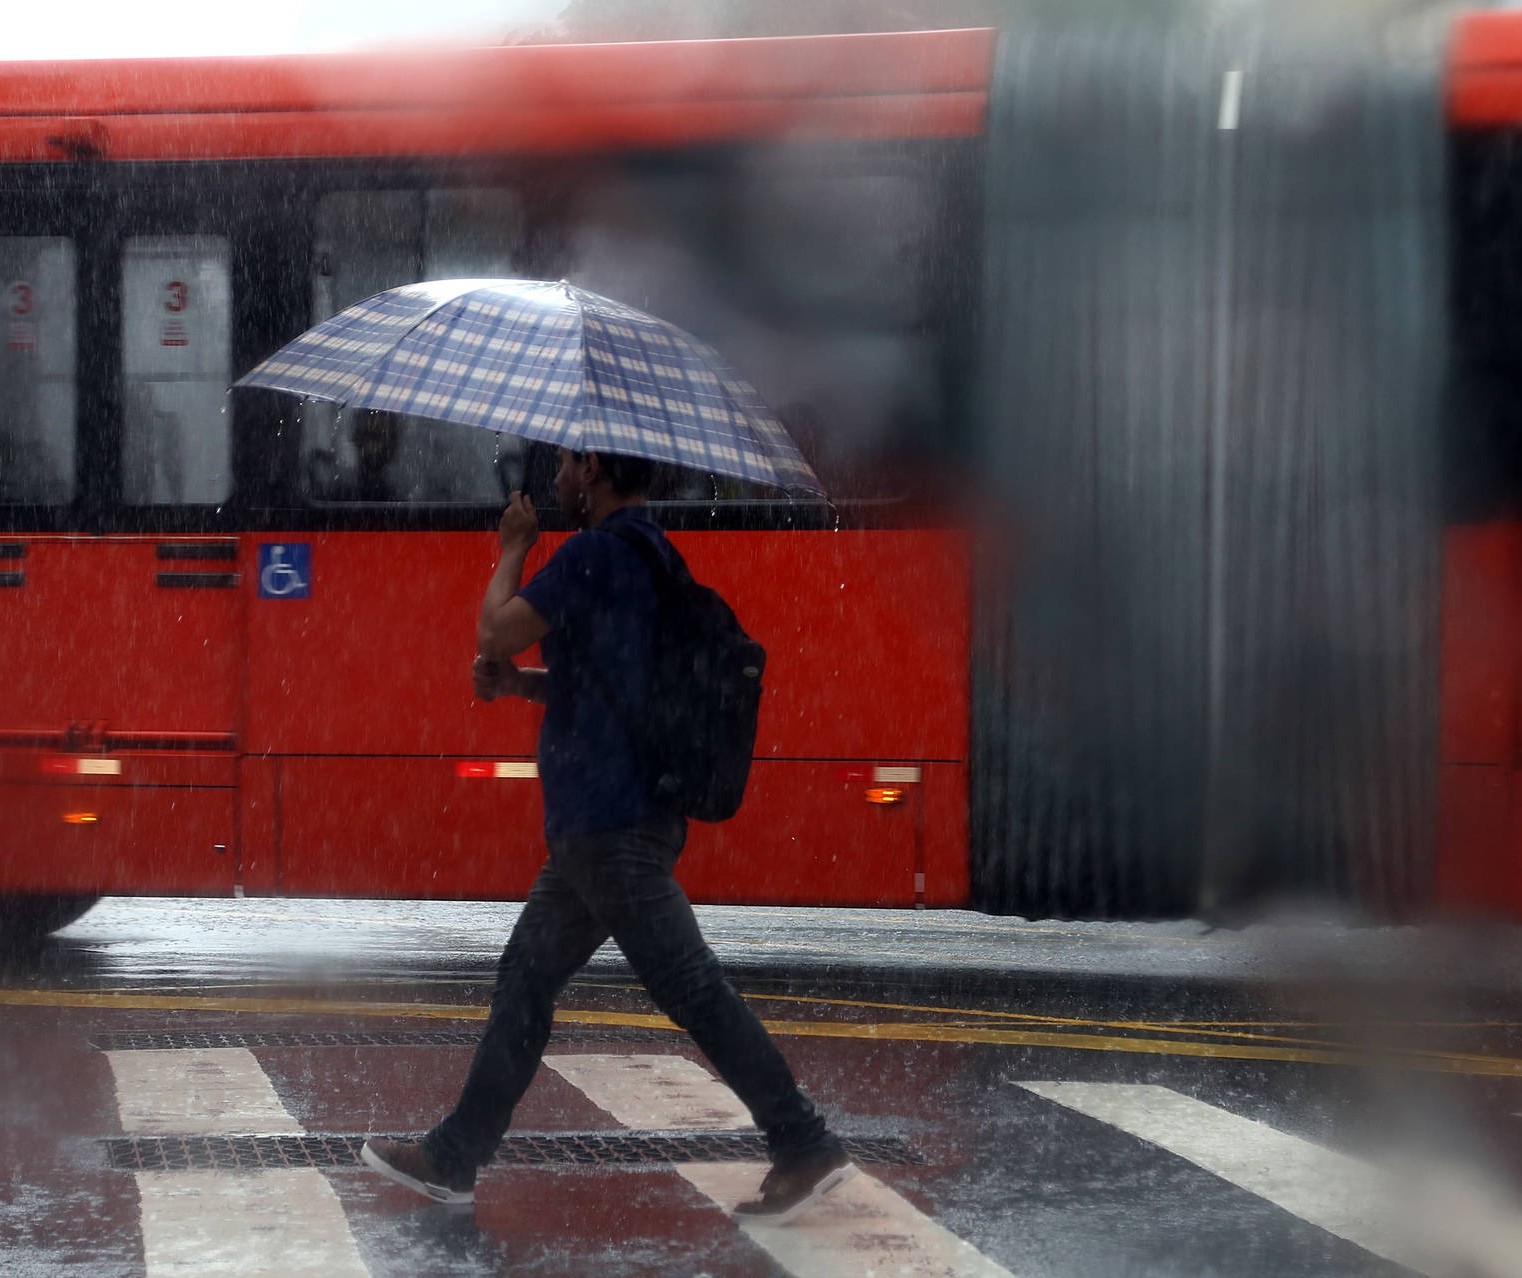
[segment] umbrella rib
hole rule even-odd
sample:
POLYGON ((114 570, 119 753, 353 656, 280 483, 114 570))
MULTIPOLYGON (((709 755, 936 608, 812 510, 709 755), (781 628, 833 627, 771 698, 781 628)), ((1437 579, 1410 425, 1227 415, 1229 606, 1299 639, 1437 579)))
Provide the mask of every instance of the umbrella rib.
MULTIPOLYGON (((536 421, 540 414, 541 406, 552 399, 557 383, 552 375, 546 375, 521 413, 525 425, 536 421)), ((509 388, 509 379, 503 377, 501 387, 484 414, 489 422, 494 417, 497 409, 507 395, 509 388)), ((584 346, 585 328, 581 312, 578 307, 573 314, 584 346)), ((540 442, 557 442, 565 436, 559 435, 552 440, 540 438, 540 442)), ((578 393, 583 406, 585 401, 584 385, 578 393)), ((537 322, 536 333, 544 328, 545 323, 542 319, 537 322)), ((581 415, 574 411, 569 415, 574 422, 581 415)), ((532 439, 538 437, 523 431, 523 437, 532 439)), ((585 356, 583 351, 581 363, 585 368, 585 356)), ((507 430, 499 433, 520 433, 507 430)))
POLYGON ((724 373, 728 373, 748 387, 747 383, 728 363, 720 353, 705 344, 695 341, 682 341, 679 349, 684 358, 677 361, 681 376, 688 392, 688 401, 696 406, 700 401, 700 393, 693 384, 689 361, 710 370, 720 390, 727 393, 712 396, 732 419, 738 418, 750 427, 754 442, 766 450, 763 459, 771 471, 771 475, 760 475, 747 463, 750 459, 742 448, 732 447, 738 465, 745 473, 736 474, 735 468, 715 466, 713 440, 701 429, 695 433, 702 442, 710 472, 730 475, 743 481, 785 488, 764 434, 753 425, 743 411, 744 406, 725 383, 724 373))
MULTIPOLYGON (((672 464, 696 469, 692 462, 682 457, 682 441, 678 436, 670 406, 670 401, 660 380, 651 372, 651 388, 658 393, 669 434, 672 464)), ((640 326, 629 321, 625 321, 646 368, 653 370, 654 363, 649 345, 640 326)), ((694 433, 694 438, 701 447, 703 464, 709 473, 713 473, 712 452, 704 435, 700 431, 694 433)), ((678 357, 672 360, 688 388, 688 402, 696 407, 697 401, 692 392, 692 384, 687 372, 685 361, 678 357)))
POLYGON ((344 406, 360 392, 365 385, 371 383, 377 369, 394 357, 398 349, 424 324, 446 306, 457 301, 470 290, 462 289, 450 296, 438 300, 429 308, 415 317, 386 348, 354 375, 343 395, 331 397, 334 402, 344 406))
POLYGON ((578 446, 570 451, 581 453, 586 452, 587 414, 591 398, 589 393, 590 361, 588 357, 586 315, 585 306, 576 295, 584 293, 581 289, 568 285, 568 296, 577 301, 576 311, 581 375, 578 381, 578 402, 571 416, 574 424, 575 442, 578 446))
MULTIPOLYGON (((675 364, 687 392, 687 402, 696 408, 700 401, 689 371, 685 352, 674 337, 667 335, 672 344, 675 364)), ((705 463, 711 476, 715 472, 712 443, 702 431, 696 431, 696 438, 701 442, 705 463)), ((662 406, 667 420, 671 425, 673 440, 676 440, 677 430, 663 385, 660 389, 662 406)), ((648 350, 641 341, 642 348, 646 349, 648 358, 648 350)))
MULTIPOLYGON (((291 389, 286 391, 306 398, 335 403, 341 407, 347 406, 365 384, 371 380, 376 370, 389 359, 400 345, 404 342, 424 323, 444 307, 471 290, 462 287, 450 295, 436 299, 427 309, 412 317, 396 338, 388 343, 386 347, 345 379, 341 388, 317 392, 307 389, 291 389)), ((363 305, 387 295, 393 290, 384 290, 354 305, 363 305)), ((326 324, 344 314, 345 308, 321 323, 326 324)))

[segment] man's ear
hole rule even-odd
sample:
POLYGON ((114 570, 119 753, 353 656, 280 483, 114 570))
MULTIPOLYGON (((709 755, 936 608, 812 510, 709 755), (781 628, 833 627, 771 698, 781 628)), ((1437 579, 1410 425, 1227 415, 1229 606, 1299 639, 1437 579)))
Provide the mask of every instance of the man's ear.
POLYGON ((582 464, 585 469, 584 473, 585 481, 588 485, 594 484, 603 477, 603 468, 600 456, 596 452, 588 451, 582 455, 582 464))

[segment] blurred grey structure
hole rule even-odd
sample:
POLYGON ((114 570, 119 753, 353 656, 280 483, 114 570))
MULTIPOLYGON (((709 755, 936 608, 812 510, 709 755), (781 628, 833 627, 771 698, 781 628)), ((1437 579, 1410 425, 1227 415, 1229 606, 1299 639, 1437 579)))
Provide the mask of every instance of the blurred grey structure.
POLYGON ((991 26, 999 20, 1003 0, 569 0, 558 19, 541 30, 514 33, 518 39, 640 40, 752 37, 991 26))
POLYGON ((1237 918, 1273 897, 1317 895, 1394 917, 1427 900, 1434 842, 1440 525, 1438 460, 1447 355, 1442 60, 1453 5, 1396 3, 1168 2, 1042 4, 1008 4, 989 130, 985 371, 979 457, 1018 542, 1018 570, 988 560, 975 623, 973 816, 975 903, 984 910, 1033 916, 1237 918))

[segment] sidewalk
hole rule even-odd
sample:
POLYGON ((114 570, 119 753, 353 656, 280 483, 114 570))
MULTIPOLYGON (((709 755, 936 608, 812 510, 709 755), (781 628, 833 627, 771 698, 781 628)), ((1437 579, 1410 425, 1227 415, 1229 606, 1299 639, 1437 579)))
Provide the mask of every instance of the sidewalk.
MULTIPOLYGON (((1439 999, 1451 992, 1492 999, 1522 997, 1522 925, 1362 927, 1328 917, 1284 916, 1238 929, 1208 927, 1200 921, 1138 922, 1031 921, 962 911, 698 906, 703 931, 727 969, 750 980, 869 981, 884 985, 1010 990, 1020 981, 1269 989, 1329 983, 1408 992, 1439 999)), ((301 974, 386 971, 427 975, 491 970, 521 907, 518 903, 355 900, 109 898, 59 935, 59 946, 116 982, 154 979, 184 965, 206 980, 280 979, 293 970, 301 974)), ((588 965, 593 972, 628 974, 621 956, 606 945, 588 965)))
POLYGON ((1197 920, 1162 922, 1110 922, 1032 921, 960 911, 814 910, 765 907, 697 907, 701 925, 724 964, 737 972, 824 971, 853 976, 893 969, 905 976, 982 982, 1025 977, 1160 981, 1217 984, 1281 984, 1325 980, 1522 996, 1522 925, 1387 927, 1353 926, 1328 917, 1284 916, 1238 929, 1212 928, 1197 920))

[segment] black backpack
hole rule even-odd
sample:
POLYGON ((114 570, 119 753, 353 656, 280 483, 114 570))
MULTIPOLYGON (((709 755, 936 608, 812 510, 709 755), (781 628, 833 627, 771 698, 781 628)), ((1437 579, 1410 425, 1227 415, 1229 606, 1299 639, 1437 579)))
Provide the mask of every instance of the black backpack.
POLYGON ((649 568, 656 593, 657 619, 646 716, 637 724, 599 670, 603 691, 647 767, 647 782, 654 797, 689 817, 706 822, 726 821, 740 808, 753 755, 766 656, 763 647, 743 631, 731 608, 717 592, 695 581, 682 558, 668 542, 665 556, 635 527, 618 523, 608 530, 633 549, 649 568))

